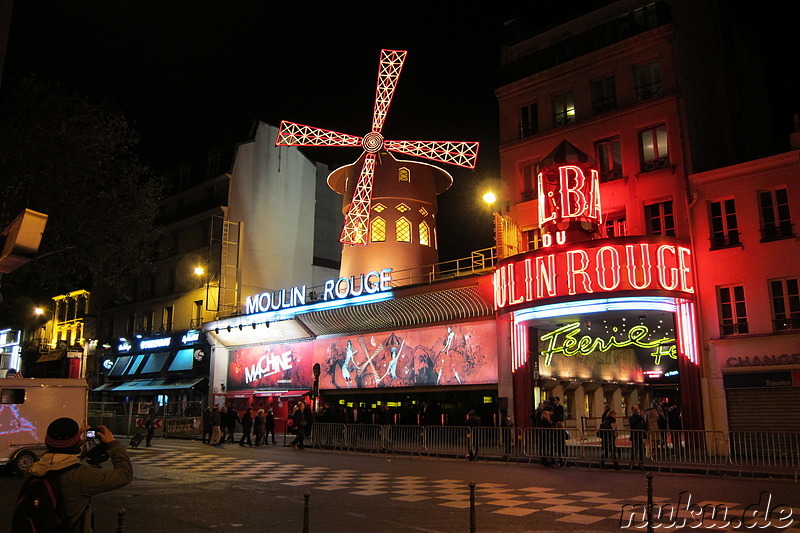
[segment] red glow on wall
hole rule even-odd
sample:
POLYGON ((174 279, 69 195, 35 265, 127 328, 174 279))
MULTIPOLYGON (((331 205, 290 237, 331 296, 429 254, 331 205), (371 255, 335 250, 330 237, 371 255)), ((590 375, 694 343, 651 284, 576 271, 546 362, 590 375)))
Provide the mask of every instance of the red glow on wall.
POLYGON ((623 237, 623 238, 586 241, 568 247, 548 248, 513 257, 513 261, 504 261, 494 273, 495 307, 499 309, 545 299, 567 296, 588 295, 635 290, 655 290, 690 294, 694 293, 691 266, 691 250, 685 243, 671 238, 652 238, 643 242, 642 237, 623 237))

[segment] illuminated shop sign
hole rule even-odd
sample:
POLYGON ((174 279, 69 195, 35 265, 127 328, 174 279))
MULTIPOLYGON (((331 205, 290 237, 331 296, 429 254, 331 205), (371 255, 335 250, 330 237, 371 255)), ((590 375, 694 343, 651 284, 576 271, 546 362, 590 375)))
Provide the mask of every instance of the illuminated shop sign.
POLYGON ((231 350, 229 356, 227 389, 233 391, 260 389, 310 389, 313 383, 313 342, 300 342, 250 346, 231 350))
POLYGON ((189 331, 181 337, 181 341, 183 345, 196 343, 200 337, 200 331, 196 330, 189 331))
POLYGON ((140 349, 145 350, 156 348, 161 348, 170 346, 172 339, 169 337, 164 337, 162 338, 148 339, 140 341, 140 349))
POLYGON ((690 248, 671 239, 660 238, 651 242, 637 242, 641 239, 623 238, 587 241, 568 248, 538 250, 523 255, 498 267, 494 274, 495 308, 499 309, 549 298, 635 290, 657 290, 693 293, 690 248))
POLYGON ((564 165, 557 167, 557 178, 546 179, 546 172, 540 172, 538 176, 539 191, 538 202, 539 225, 544 226, 551 223, 557 223, 570 220, 583 221, 589 221, 599 224, 601 220, 601 213, 599 187, 599 175, 597 170, 589 170, 589 178, 581 167, 573 165, 564 165))
MULTIPOLYGON (((358 278, 354 276, 328 280, 325 283, 321 301, 330 301, 359 296, 363 294, 373 294, 391 289, 391 267, 380 271, 372 271, 366 274, 361 274, 358 278)), ((286 289, 265 292, 246 298, 245 314, 262 313, 306 305, 307 301, 307 287, 305 285, 286 289)))
POLYGON ((729 357, 726 361, 726 367, 753 367, 783 365, 800 365, 800 353, 794 353, 790 354, 786 353, 784 354, 779 354, 755 356, 735 357, 729 357))
POLYGON ((122 353, 131 351, 132 346, 129 342, 125 341, 123 341, 118 345, 117 349, 118 353, 122 353))
POLYGON ((560 354, 570 358, 577 355, 588 356, 596 352, 608 352, 613 349, 636 347, 651 350, 650 354, 656 365, 660 365, 664 356, 677 360, 677 350, 674 339, 664 338, 652 340, 647 340, 652 334, 646 325, 634 325, 624 332, 614 331, 605 338, 587 335, 579 336, 581 325, 577 322, 564 325, 552 331, 541 335, 540 340, 546 342, 546 348, 540 352, 544 359, 544 364, 550 367, 554 355, 560 354))

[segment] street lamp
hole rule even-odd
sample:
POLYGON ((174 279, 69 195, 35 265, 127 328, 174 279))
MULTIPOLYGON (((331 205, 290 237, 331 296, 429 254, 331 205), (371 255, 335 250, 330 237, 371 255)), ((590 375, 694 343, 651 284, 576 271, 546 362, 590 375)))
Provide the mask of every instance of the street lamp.
MULTIPOLYGON (((193 271, 195 275, 199 278, 205 278, 206 291, 205 306, 206 311, 219 312, 219 307, 218 302, 215 307, 210 306, 211 299, 211 295, 212 281, 211 276, 207 275, 206 268, 202 265, 195 266, 193 271)), ((217 285, 217 291, 219 288, 217 285)))

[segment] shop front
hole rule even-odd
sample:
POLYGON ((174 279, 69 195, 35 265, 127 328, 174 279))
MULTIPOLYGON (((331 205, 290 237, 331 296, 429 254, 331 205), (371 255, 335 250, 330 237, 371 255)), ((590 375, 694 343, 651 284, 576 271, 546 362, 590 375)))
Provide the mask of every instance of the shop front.
POLYGON ((551 397, 559 397, 565 409, 567 425, 584 429, 597 426, 605 407, 615 409, 619 416, 626 416, 633 404, 647 410, 656 397, 664 400, 677 423, 691 428, 699 419, 698 372, 690 250, 686 243, 667 237, 622 237, 613 239, 596 239, 542 249, 510 258, 502 262, 495 274, 495 303, 499 313, 513 324, 515 341, 512 350, 517 416, 530 417, 531 407, 551 397))
POLYGON ((189 413, 184 416, 197 416, 208 394, 210 347, 204 335, 198 329, 178 332, 168 336, 145 337, 132 339, 120 339, 119 343, 103 361, 102 367, 107 382, 93 389, 93 400, 118 401, 148 402, 162 406, 166 404, 184 404, 189 413))
POLYGON ((206 331, 214 346, 214 399, 241 412, 249 407, 272 409, 278 421, 288 417, 291 404, 298 400, 309 402, 328 421, 387 424, 462 423, 468 410, 483 411, 488 420, 496 419, 498 407, 498 340, 491 300, 490 275, 432 285, 384 290, 380 300, 373 294, 336 298, 335 302, 316 302, 291 308, 253 313, 209 324, 206 331))
POLYGON ((800 403, 800 334, 783 334, 759 337, 725 338, 713 340, 710 346, 711 355, 721 371, 729 431, 753 431, 779 432, 800 431, 800 410, 793 407, 800 403))

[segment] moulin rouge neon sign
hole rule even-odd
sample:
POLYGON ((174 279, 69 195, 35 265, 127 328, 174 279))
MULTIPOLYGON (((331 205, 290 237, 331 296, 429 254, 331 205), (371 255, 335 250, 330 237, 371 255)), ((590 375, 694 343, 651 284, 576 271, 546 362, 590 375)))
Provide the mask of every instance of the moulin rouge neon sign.
POLYGON ((599 186, 599 175, 597 170, 590 170, 590 176, 588 181, 584 172, 580 167, 572 165, 563 165, 558 167, 558 180, 554 182, 545 179, 545 173, 541 172, 538 176, 539 188, 539 221, 540 227, 552 222, 560 222, 566 219, 575 219, 595 222, 599 224, 601 220, 601 212, 599 186))
POLYGON ((579 243, 570 248, 542 249, 515 257, 499 267, 494 273, 495 308, 499 309, 528 303, 538 300, 563 296, 586 295, 623 290, 656 290, 694 294, 691 271, 691 249, 677 240, 666 238, 654 238, 649 242, 639 242, 641 238, 633 237, 621 238, 586 241, 579 243))
POLYGON ((655 360, 655 365, 660 365, 662 358, 666 356, 672 359, 677 359, 677 350, 674 339, 645 340, 650 334, 649 327, 642 325, 634 325, 622 336, 612 335, 607 338, 585 336, 577 337, 581 327, 578 322, 566 324, 548 333, 541 335, 540 339, 547 342, 547 348, 540 352, 544 359, 546 366, 550 366, 554 355, 559 354, 569 357, 578 355, 587 356, 594 352, 607 352, 613 349, 632 347, 630 346, 656 350, 650 354, 655 360))

